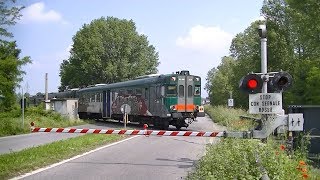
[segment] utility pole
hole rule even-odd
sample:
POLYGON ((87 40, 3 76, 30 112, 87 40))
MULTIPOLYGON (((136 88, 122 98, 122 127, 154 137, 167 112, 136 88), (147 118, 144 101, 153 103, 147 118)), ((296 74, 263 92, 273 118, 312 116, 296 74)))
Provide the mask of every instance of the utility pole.
POLYGON ((48 98, 48 73, 45 73, 45 110, 50 110, 50 100, 48 98))
POLYGON ((46 73, 45 76, 45 102, 49 101, 48 100, 48 73, 46 73))
POLYGON ((24 129, 24 107, 25 109, 24 104, 24 95, 23 86, 22 89, 22 102, 21 100, 22 104, 21 103, 22 111, 22 129, 24 129))

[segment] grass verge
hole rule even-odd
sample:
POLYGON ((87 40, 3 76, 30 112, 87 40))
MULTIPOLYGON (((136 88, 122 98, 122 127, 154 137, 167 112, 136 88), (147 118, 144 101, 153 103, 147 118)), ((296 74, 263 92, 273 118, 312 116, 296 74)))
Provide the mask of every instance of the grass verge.
POLYGON ((31 107, 27 109, 26 109, 24 121, 24 125, 22 127, 22 121, 21 110, 17 108, 9 112, 1 112, 0 115, 0 137, 3 136, 15 135, 20 134, 29 133, 30 131, 30 124, 31 122, 35 122, 36 126, 41 127, 67 127, 85 124, 86 122, 82 120, 70 120, 53 111, 47 111, 43 110, 42 106, 38 106, 40 107, 31 107))
POLYGON ((227 127, 228 130, 237 130, 242 131, 250 129, 254 127, 255 126, 255 122, 253 120, 241 119, 240 116, 247 116, 252 117, 252 115, 249 115, 246 111, 242 109, 228 108, 224 106, 214 106, 206 105, 204 109, 205 109, 205 111, 211 118, 214 122, 227 127))
POLYGON ((49 165, 74 156, 103 145, 120 140, 125 138, 125 136, 114 135, 92 134, 86 134, 86 135, 59 141, 49 144, 31 148, 23 150, 18 152, 14 152, 7 154, 0 155, 0 179, 6 179, 15 176, 20 175, 33 170, 49 165))

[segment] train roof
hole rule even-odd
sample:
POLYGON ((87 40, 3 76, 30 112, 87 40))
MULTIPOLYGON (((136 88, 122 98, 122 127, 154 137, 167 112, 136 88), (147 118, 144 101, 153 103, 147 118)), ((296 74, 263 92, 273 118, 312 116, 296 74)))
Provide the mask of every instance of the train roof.
POLYGON ((157 76, 145 77, 143 78, 139 77, 139 79, 135 79, 122 82, 115 83, 103 85, 92 87, 84 88, 79 90, 78 92, 81 93, 91 91, 99 91, 107 89, 122 88, 133 86, 143 85, 148 84, 153 84, 158 82, 169 76, 170 75, 159 75, 157 76))
POLYGON ((142 76, 140 76, 135 79, 126 81, 102 85, 104 84, 99 84, 99 86, 96 86, 84 88, 79 90, 78 93, 82 93, 92 91, 100 91, 108 89, 123 88, 125 88, 135 86, 150 84, 154 84, 159 82, 163 82, 167 77, 170 77, 180 75, 186 75, 195 76, 189 74, 189 71, 180 71, 182 72, 178 72, 175 74, 154 74, 142 76))

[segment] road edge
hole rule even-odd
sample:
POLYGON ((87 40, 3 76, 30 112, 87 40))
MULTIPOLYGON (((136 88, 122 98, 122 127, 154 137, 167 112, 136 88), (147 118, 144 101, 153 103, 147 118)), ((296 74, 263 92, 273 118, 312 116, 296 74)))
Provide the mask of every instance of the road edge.
POLYGON ((17 180, 28 177, 29 176, 39 173, 63 164, 76 159, 90 154, 103 149, 106 148, 116 145, 121 143, 132 139, 135 138, 140 137, 138 136, 133 136, 128 138, 127 138, 120 141, 115 142, 92 150, 79 155, 77 155, 73 157, 51 165, 41 168, 25 174, 15 177, 14 177, 9 180, 17 180))

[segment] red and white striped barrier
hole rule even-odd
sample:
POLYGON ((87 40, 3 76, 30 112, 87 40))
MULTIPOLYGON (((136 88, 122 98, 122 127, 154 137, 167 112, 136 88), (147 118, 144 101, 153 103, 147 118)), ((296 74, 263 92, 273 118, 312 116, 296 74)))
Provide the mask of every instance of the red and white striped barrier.
POLYGON ((31 132, 40 132, 61 133, 77 133, 98 134, 108 134, 129 135, 145 135, 166 136, 180 136, 201 137, 222 137, 224 136, 224 132, 207 132, 199 131, 201 132, 191 131, 173 131, 153 130, 118 130, 108 129, 110 130, 104 129, 85 129, 65 128, 47 128, 31 127, 31 132))

